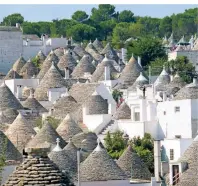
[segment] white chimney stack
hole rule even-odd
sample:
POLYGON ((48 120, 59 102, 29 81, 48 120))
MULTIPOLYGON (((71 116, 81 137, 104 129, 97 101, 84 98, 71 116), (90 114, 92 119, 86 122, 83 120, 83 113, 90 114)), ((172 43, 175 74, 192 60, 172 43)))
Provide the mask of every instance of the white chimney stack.
POLYGON ((163 92, 163 101, 166 101, 167 100, 167 96, 165 92, 163 92))
POLYGON ((198 85, 198 81, 197 77, 194 77, 193 79, 193 83, 194 85, 198 85))
POLYGON ((17 85, 17 96, 16 94, 17 99, 21 99, 22 97, 22 85, 17 85))
POLYGON ((16 23, 16 28, 20 28, 20 23, 16 23))
POLYGON ((160 179, 159 175, 161 175, 161 149, 160 140, 155 140, 154 143, 154 165, 155 177, 157 181, 160 181, 160 179))
POLYGON ((69 79, 69 68, 67 67, 65 67, 65 79, 69 79))
POLYGON ((141 67, 142 67, 141 63, 141 59, 138 55, 138 63, 140 66, 141 67))
POLYGON ((110 80, 110 70, 109 66, 105 66, 105 81, 110 80))

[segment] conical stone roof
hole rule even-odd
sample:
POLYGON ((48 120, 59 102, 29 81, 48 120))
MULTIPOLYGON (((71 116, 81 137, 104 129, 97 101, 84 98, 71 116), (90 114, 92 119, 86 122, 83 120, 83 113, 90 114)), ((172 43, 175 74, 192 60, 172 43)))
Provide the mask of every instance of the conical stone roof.
POLYGON ((85 105, 87 110, 87 114, 90 115, 106 114, 108 114, 108 104, 107 100, 104 99, 95 91, 90 98, 86 103, 85 105))
MULTIPOLYGON (((133 56, 132 56, 128 63, 127 63, 120 76, 120 80, 124 83, 131 85, 133 85, 133 84, 139 76, 141 71, 142 73, 143 71, 142 67, 141 67, 133 56)), ((145 74, 144 76, 146 77, 145 74)))
POLYGON ((66 153, 70 156, 71 159, 72 157, 73 161, 75 161, 76 166, 77 164, 77 151, 78 149, 74 144, 71 139, 69 139, 69 143, 65 146, 63 150, 67 152, 66 153))
POLYGON ((44 63, 44 61, 46 58, 46 57, 42 51, 41 49, 37 54, 36 57, 38 57, 40 61, 41 59, 44 63))
POLYGON ((135 179, 146 180, 150 180, 152 175, 144 163, 138 155, 133 150, 130 145, 129 145, 127 149, 125 150, 121 156, 117 161, 118 166, 125 172, 128 177, 128 178, 135 179))
POLYGON ((175 88, 176 87, 181 88, 185 86, 186 84, 182 79, 178 73, 174 76, 174 77, 172 81, 168 84, 167 88, 172 87, 170 88, 175 88))
POLYGON ((6 134, 9 139, 15 146, 20 152, 22 152, 26 145, 32 138, 36 133, 33 128, 24 117, 20 112, 19 114, 12 124, 11 124, 6 132, 6 134))
POLYGON ((59 168, 60 170, 65 172, 72 178, 74 177, 77 172, 77 160, 76 162, 77 156, 76 159, 74 159, 75 157, 76 156, 72 157, 70 156, 67 151, 63 149, 59 151, 56 151, 55 149, 53 150, 52 150, 48 156, 59 168))
POLYGON ((61 58, 64 54, 64 48, 58 48, 54 50, 55 55, 59 58, 60 61, 61 58))
POLYGON ((57 117, 57 118, 64 119, 66 115, 76 110, 80 105, 73 97, 69 95, 65 95, 65 96, 60 97, 53 105, 54 110, 53 115, 57 117))
POLYGON ((5 83, 4 81, 0 87, 0 110, 11 109, 20 110, 18 109, 23 109, 23 107, 11 91, 7 86, 5 83))
POLYGON ((84 48, 79 45, 76 45, 73 50, 75 53, 81 57, 85 56, 83 55, 88 55, 88 52, 85 51, 84 48))
POLYGON ((136 80, 131 87, 128 88, 128 90, 136 90, 136 87, 142 87, 149 84, 149 82, 147 78, 146 78, 142 72, 140 72, 140 74, 138 78, 136 80))
POLYGON ((100 54, 104 48, 103 47, 102 43, 96 38, 94 42, 93 41, 93 45, 100 54))
POLYGON ((56 145, 56 139, 59 138, 60 140, 60 147, 63 148, 64 148, 66 144, 64 140, 62 138, 51 125, 47 122, 46 122, 41 129, 36 135, 27 145, 28 148, 42 148, 47 146, 47 147, 51 146, 50 147, 52 150, 56 145))
POLYGON ((80 61, 78 65, 77 65, 72 73, 72 77, 75 78, 79 78, 84 76, 84 73, 88 73, 93 74, 94 70, 95 72, 95 68, 94 66, 91 62, 91 60, 89 56, 87 55, 85 55, 80 61))
POLYGON ((17 161, 22 159, 22 155, 21 154, 13 144, 1 130, 0 131, 0 152, 1 156, 3 154, 5 154, 5 159, 8 160, 15 160, 17 161))
MULTIPOLYGON (((89 155, 97 146, 97 135, 93 132, 81 132, 83 133, 79 133, 73 136, 71 140, 72 140, 73 144, 79 149, 79 148, 82 149, 81 154, 81 161, 84 161, 89 155)), ((104 147, 101 142, 100 145, 100 146, 104 148, 104 147)))
POLYGON ((116 61, 117 63, 119 59, 119 58, 115 50, 111 47, 110 43, 107 43, 105 47, 102 51, 101 54, 105 55, 105 53, 107 57, 116 61))
POLYGON ((19 59, 17 59, 17 60, 13 65, 12 69, 18 73, 19 75, 22 68, 26 63, 26 61, 21 55, 19 59))
POLYGON ((163 69, 161 73, 157 79, 155 83, 155 90, 158 91, 164 91, 166 90, 166 86, 170 83, 170 77, 165 68, 164 66, 163 69))
POLYGON ((125 103, 127 102, 123 102, 116 111, 113 116, 113 117, 115 120, 126 119, 131 119, 131 110, 127 104, 125 103))
POLYGON ((5 77, 4 80, 15 79, 20 79, 21 77, 17 72, 12 69, 10 69, 10 70, 5 77))
POLYGON ((1 110, 0 111, 0 125, 1 123, 3 128, 5 126, 6 128, 6 124, 12 124, 16 117, 17 117, 18 113, 19 112, 15 109, 9 108, 1 110))
POLYGON ((190 99, 198 99, 198 82, 197 78, 194 78, 192 83, 187 85, 179 90, 176 94, 176 97, 175 95, 174 100, 190 99))
POLYGON ((85 51, 87 51, 90 55, 91 53, 91 55, 94 59, 98 61, 102 61, 104 57, 101 55, 99 53, 93 45, 92 43, 89 43, 85 49, 85 51))
POLYGON ((22 77, 25 78, 31 78, 36 75, 38 74, 38 69, 33 62, 29 59, 26 63, 22 68, 20 72, 20 75, 24 76, 22 77))
POLYGON ((57 56, 56 56, 54 52, 50 52, 50 53, 47 57, 43 63, 43 64, 40 71, 39 72, 37 76, 37 78, 42 79, 48 71, 50 68, 52 64, 53 61, 55 65, 57 64, 59 60, 57 56))
POLYGON ((60 60, 57 65, 60 70, 65 70, 66 67, 68 67, 72 72, 77 64, 77 63, 76 61, 70 53, 70 51, 66 51, 64 55, 60 58, 60 60))
POLYGON ((102 81, 105 79, 105 66, 109 66, 110 70, 110 78, 111 80, 116 79, 117 79, 119 74, 118 72, 113 65, 113 60, 109 59, 106 55, 105 57, 101 63, 99 63, 95 71, 92 76, 91 81, 91 82, 95 82, 102 81))
POLYGON ((186 162, 190 164, 192 164, 196 163, 194 158, 195 158, 196 153, 197 155, 198 145, 198 134, 194 139, 192 143, 186 150, 179 160, 181 162, 186 162))
POLYGON ((52 65, 48 71, 43 78, 38 86, 35 91, 35 98, 40 101, 43 100, 47 101, 48 99, 48 95, 47 95, 49 88, 60 88, 65 86, 66 85, 65 81, 53 63, 52 65))
POLYGON ((98 145, 95 149, 88 157, 88 158, 83 161, 80 166, 81 175, 81 179, 83 182, 92 181, 98 181, 117 180, 122 180, 126 179, 126 175, 125 175, 124 171, 122 171, 116 163, 107 153, 105 149, 100 147, 100 144, 98 144, 98 145))
POLYGON ((39 66, 42 67, 44 60, 45 62, 46 57, 42 51, 43 50, 41 50, 37 53, 36 58, 38 61, 39 66))
POLYGON ((31 94, 22 104, 24 108, 31 109, 31 110, 39 112, 39 113, 48 112, 48 110, 41 105, 38 101, 38 100, 35 99, 33 94, 31 94))
POLYGON ((67 114, 63 121, 60 124, 57 128, 56 130, 59 135, 66 141, 70 141, 68 140, 73 137, 75 135, 79 133, 84 132, 82 130, 75 121, 71 118, 70 114, 67 114))
POLYGON ((40 185, 56 186, 54 185, 61 186, 74 186, 71 182, 66 174, 62 173, 56 165, 47 157, 47 153, 45 149, 30 149, 30 152, 28 152, 28 156, 21 165, 19 165, 16 169, 9 177, 7 181, 4 185, 4 186, 23 185, 42 186, 40 185))

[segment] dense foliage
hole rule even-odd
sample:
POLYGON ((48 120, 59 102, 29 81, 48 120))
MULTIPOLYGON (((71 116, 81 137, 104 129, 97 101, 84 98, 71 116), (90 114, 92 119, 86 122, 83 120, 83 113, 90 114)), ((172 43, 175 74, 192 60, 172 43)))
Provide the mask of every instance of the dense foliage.
POLYGON ((157 38, 151 37, 141 37, 140 39, 134 40, 128 43, 127 48, 128 53, 128 57, 130 58, 132 53, 136 56, 141 56, 141 65, 144 66, 148 65, 150 62, 154 60, 158 57, 165 57, 166 55, 165 51, 162 46, 161 42, 162 41, 157 38))
POLYGON ((136 152, 142 159, 148 167, 151 173, 154 173, 154 142, 151 136, 151 135, 146 133, 143 138, 137 137, 132 138, 134 139, 129 140, 124 137, 122 132, 120 131, 116 131, 118 132, 110 133, 108 132, 104 140, 105 142, 105 146, 109 155, 114 159, 118 159, 122 154, 129 144, 131 145, 136 152))
POLYGON ((131 37, 138 37, 153 36, 161 38, 165 36, 169 36, 173 32, 176 40, 180 39, 180 37, 184 35, 189 37, 197 32, 197 8, 185 10, 184 13, 175 14, 161 18, 155 18, 144 16, 146 17, 135 16, 134 13, 129 10, 124 10, 120 12, 116 12, 114 5, 106 4, 100 4, 97 8, 93 8, 90 15, 83 11, 79 10, 73 13, 72 19, 60 19, 62 20, 55 19, 50 22, 31 22, 25 21, 22 15, 18 13, 13 14, 8 16, 3 19, 2 25, 10 25, 15 26, 16 23, 21 23, 23 30, 24 34, 36 34, 39 36, 44 33, 48 34, 52 37, 62 36, 73 37, 73 39, 78 41, 83 40, 88 40, 98 38, 101 40, 105 40, 112 41, 115 46, 119 47, 123 45, 125 40, 131 37))
POLYGON ((153 61, 150 63, 151 69, 151 75, 159 75, 163 68, 164 65, 167 69, 167 70, 171 70, 172 75, 175 75, 177 71, 178 73, 185 82, 188 83, 192 82, 193 77, 195 73, 195 67, 193 67, 192 62, 191 64, 187 57, 183 56, 179 56, 175 59, 177 60, 166 61, 168 60, 165 58, 157 58, 153 61))

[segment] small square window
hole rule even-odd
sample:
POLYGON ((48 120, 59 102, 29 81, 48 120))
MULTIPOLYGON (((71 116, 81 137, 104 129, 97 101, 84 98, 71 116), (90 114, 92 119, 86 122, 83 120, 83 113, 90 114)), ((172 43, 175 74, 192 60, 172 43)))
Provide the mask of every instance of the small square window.
POLYGON ((174 149, 170 149, 170 160, 174 160, 174 149))
POLYGON ((140 121, 140 113, 139 112, 135 112, 134 117, 135 117, 134 120, 136 121, 140 121))
POLYGON ((175 107, 175 112, 180 112, 180 107, 175 107))

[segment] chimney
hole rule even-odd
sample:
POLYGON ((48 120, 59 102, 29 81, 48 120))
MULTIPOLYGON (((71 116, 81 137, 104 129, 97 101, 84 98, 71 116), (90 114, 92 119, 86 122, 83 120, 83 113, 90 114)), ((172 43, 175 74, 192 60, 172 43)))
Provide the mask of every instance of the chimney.
POLYGON ((20 28, 20 23, 16 23, 16 28, 20 28))
POLYGON ((138 55, 138 63, 140 66, 141 67, 142 67, 141 63, 141 59, 138 55))
POLYGON ((110 80, 110 67, 109 66, 105 66, 105 81, 110 80))
POLYGON ((163 92, 163 101, 166 101, 167 100, 167 96, 165 92, 163 92))
POLYGON ((17 99, 21 99, 22 97, 22 85, 17 85, 17 97, 16 95, 17 99))
POLYGON ((65 79, 69 79, 69 68, 67 67, 65 67, 65 79))
POLYGON ((155 177, 157 181, 160 181, 160 177, 159 177, 161 174, 161 149, 160 140, 155 140, 154 143, 154 163, 155 177))
POLYGON ((197 77, 194 77, 193 79, 193 83, 194 85, 198 85, 198 82, 197 77))

